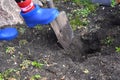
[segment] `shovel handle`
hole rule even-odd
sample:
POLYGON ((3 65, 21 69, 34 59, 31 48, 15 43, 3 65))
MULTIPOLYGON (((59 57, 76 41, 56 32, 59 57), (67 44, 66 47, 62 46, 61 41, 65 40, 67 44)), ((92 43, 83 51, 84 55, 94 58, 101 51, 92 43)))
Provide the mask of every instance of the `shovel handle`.
POLYGON ((53 1, 54 0, 47 0, 47 6, 50 8, 54 8, 55 7, 53 1))

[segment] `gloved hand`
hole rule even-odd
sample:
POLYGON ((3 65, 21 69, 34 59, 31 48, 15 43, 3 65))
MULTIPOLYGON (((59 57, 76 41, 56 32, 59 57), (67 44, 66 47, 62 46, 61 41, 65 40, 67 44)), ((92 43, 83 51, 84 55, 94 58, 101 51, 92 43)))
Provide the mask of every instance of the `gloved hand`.
POLYGON ((12 40, 16 38, 18 36, 18 32, 16 28, 10 27, 5 27, 7 28, 0 29, 0 40, 8 40, 6 41, 11 40, 12 40))
POLYGON ((21 10, 20 14, 29 28, 32 28, 38 25, 43 25, 51 23, 54 19, 55 21, 55 18, 59 15, 59 11, 57 9, 53 8, 42 8, 38 6, 40 5, 34 4, 35 6, 36 7, 32 10, 26 13, 23 13, 21 10))
POLYGON ((55 21, 55 18, 59 15, 59 11, 57 9, 53 8, 43 8, 38 5, 39 4, 35 4, 31 1, 33 0, 24 0, 26 1, 21 1, 17 2, 17 3, 21 10, 20 14, 21 16, 24 20, 28 27, 31 28, 35 27, 37 25, 42 25, 51 23, 54 19, 55 21))

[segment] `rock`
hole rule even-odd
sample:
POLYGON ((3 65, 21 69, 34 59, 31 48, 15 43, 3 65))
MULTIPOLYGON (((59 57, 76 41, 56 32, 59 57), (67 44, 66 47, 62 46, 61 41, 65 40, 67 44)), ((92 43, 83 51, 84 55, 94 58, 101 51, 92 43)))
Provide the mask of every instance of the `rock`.
MULTIPOLYGON (((22 24, 23 24, 23 21, 19 14, 20 10, 20 8, 19 8, 14 0, 0 0, 0 27, 8 25, 22 24)), ((38 0, 33 0, 34 2, 35 3, 42 5, 40 4, 42 3, 38 0)))

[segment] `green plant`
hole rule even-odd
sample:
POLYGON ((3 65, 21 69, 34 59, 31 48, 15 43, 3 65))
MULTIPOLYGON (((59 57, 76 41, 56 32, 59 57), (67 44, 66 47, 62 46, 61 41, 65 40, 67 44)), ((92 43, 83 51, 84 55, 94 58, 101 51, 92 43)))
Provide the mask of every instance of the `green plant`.
POLYGON ((94 7, 95 9, 97 5, 98 7, 98 4, 94 4, 89 0, 72 0, 72 3, 73 1, 76 5, 84 7, 88 7, 90 10, 94 10, 94 7))
POLYGON ((111 45, 113 43, 114 39, 110 36, 107 36, 109 37, 105 37, 107 38, 103 40, 102 43, 106 44, 107 45, 111 45))
POLYGON ((21 27, 20 29, 19 27, 19 32, 22 34, 24 34, 26 30, 26 29, 21 27))
POLYGON ((118 53, 120 53, 120 47, 115 47, 116 50, 114 50, 118 53))
POLYGON ((44 28, 42 26, 38 25, 34 27, 38 30, 42 30, 44 28))
POLYGON ((83 17, 87 17, 89 15, 90 11, 88 8, 83 8, 81 9, 76 9, 71 12, 74 14, 75 14, 75 16, 83 17))
POLYGON ((13 73, 17 71, 17 70, 12 68, 10 69, 9 69, 4 72, 3 71, 3 76, 5 77, 9 77, 7 76, 11 75, 11 73, 13 73))
POLYGON ((45 64, 40 63, 36 61, 24 60, 20 65, 20 66, 22 69, 26 69, 27 68, 31 65, 34 67, 40 68, 45 64))
POLYGON ((2 73, 0 73, 0 80, 4 80, 2 73))
POLYGON ((15 51, 15 47, 8 47, 10 46, 6 47, 6 51, 4 52, 11 54, 13 54, 15 51))
POLYGON ((117 0, 111 0, 111 7, 115 7, 116 3, 117 5, 116 1, 117 0))
MULTIPOLYGON (((11 69, 8 69, 1 73, 0 73, 0 80, 8 80, 10 77, 17 77, 15 75, 12 74, 16 73, 18 70, 12 68, 11 69)), ((12 78, 13 79, 13 78, 12 78)), ((15 78, 14 79, 15 79, 15 78)))
POLYGON ((24 60, 20 65, 21 68, 24 69, 28 68, 30 66, 31 62, 30 60, 24 60))
POLYGON ((90 3, 90 0, 73 0, 71 1, 77 4, 77 5, 90 3))
POLYGON ((42 77, 38 74, 37 74, 33 76, 29 79, 32 80, 37 80, 41 78, 42 77))
POLYGON ((30 64, 32 64, 32 66, 39 68, 40 68, 45 64, 40 63, 36 61, 34 61, 30 64))
POLYGON ((22 45, 25 45, 29 42, 27 40, 23 39, 24 40, 20 40, 19 43, 20 47, 22 45))
POLYGON ((73 30, 75 30, 79 27, 80 28, 88 25, 89 24, 89 20, 87 20, 88 15, 95 11, 97 7, 97 5, 93 4, 88 0, 72 0, 72 3, 73 1, 76 5, 81 6, 79 8, 75 9, 72 10, 70 15, 70 12, 68 16, 68 17, 70 21, 70 23, 72 27, 73 30))
POLYGON ((78 28, 82 28, 84 26, 88 25, 89 22, 86 18, 82 20, 78 19, 80 18, 76 18, 72 20, 71 19, 70 23, 72 26, 72 28, 74 31, 78 28))

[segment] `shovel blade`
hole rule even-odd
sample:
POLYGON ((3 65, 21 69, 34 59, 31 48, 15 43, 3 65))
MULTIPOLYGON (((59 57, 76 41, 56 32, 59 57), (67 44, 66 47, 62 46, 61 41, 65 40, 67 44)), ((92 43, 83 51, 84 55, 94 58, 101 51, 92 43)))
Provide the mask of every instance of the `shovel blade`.
POLYGON ((61 44, 64 49, 67 49, 70 45, 74 36, 73 33, 73 31, 70 25, 65 12, 63 11, 62 10, 59 14, 59 16, 51 23, 51 27, 52 27, 55 33, 59 43, 61 44))

